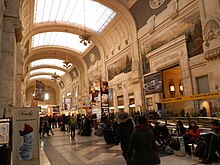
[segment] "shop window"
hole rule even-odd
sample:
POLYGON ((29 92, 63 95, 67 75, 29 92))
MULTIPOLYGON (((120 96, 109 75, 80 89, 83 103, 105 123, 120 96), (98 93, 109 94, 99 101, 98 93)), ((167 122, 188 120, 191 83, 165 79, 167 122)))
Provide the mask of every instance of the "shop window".
POLYGON ((133 114, 135 111, 135 102, 134 93, 130 93, 128 94, 129 102, 129 110, 130 114, 133 114))
POLYGON ((118 106, 119 111, 123 111, 124 109, 124 102, 123 95, 119 96, 117 96, 118 106))

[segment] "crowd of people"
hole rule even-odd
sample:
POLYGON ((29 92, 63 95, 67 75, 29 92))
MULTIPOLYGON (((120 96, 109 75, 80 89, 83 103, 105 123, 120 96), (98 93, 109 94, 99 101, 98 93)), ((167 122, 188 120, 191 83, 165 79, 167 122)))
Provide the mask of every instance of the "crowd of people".
MULTIPOLYGON (((155 152, 162 151, 169 145, 172 149, 172 145, 171 145, 173 137, 179 136, 183 137, 184 141, 185 152, 191 155, 191 149, 189 144, 195 144, 199 141, 200 137, 200 129, 195 121, 190 121, 188 127, 184 126, 182 121, 177 121, 174 131, 169 130, 166 124, 158 121, 152 122, 148 121, 147 118, 139 113, 129 116, 128 113, 123 112, 112 115, 103 115, 101 122, 98 127, 97 116, 96 114, 90 115, 82 115, 80 114, 68 116, 63 115, 57 118, 50 116, 40 117, 40 134, 42 138, 46 133, 48 137, 49 136, 54 134, 52 129, 56 127, 60 128, 61 131, 65 131, 70 132, 71 139, 75 139, 75 134, 76 128, 78 134, 82 136, 90 136, 93 129, 97 131, 93 133, 99 136, 104 135, 105 139, 107 143, 113 143, 116 145, 120 145, 124 159, 126 160, 127 164, 140 165, 150 164, 154 165, 155 152), (97 133, 99 128, 103 130, 102 134, 97 133)), ((218 120, 214 120, 212 123, 212 132, 214 132, 217 138, 214 146, 216 153, 220 153, 220 125, 218 120)), ((219 155, 212 159, 217 160, 219 155)))
POLYGON ((74 115, 74 114, 66 116, 64 113, 63 115, 59 116, 49 116, 47 115, 43 117, 40 117, 40 122, 39 131, 40 137, 44 137, 46 133, 47 137, 48 136, 54 135, 53 130, 55 128, 60 128, 61 131, 70 133, 71 139, 74 139, 75 137, 75 132, 77 128, 78 130, 78 132, 77 133, 83 136, 90 136, 92 131, 92 127, 94 127, 97 119, 97 116, 95 115, 90 116, 88 115, 80 114, 74 115))

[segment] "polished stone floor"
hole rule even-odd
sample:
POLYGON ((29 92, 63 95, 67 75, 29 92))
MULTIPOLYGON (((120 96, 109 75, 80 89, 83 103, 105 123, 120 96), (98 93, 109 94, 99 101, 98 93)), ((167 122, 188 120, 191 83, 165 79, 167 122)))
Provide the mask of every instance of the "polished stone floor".
MULTIPOLYGON (((54 136, 45 137, 41 139, 40 160, 40 165, 86 165, 90 164, 97 165, 126 165, 125 161, 121 155, 121 151, 119 146, 116 146, 112 144, 106 144, 103 137, 99 137, 95 135, 93 130, 92 136, 87 137, 78 135, 76 134, 75 140, 70 140, 70 134, 66 132, 62 132, 58 129, 54 129, 54 136)), ((161 153, 161 161, 162 161, 161 165, 194 165, 201 164, 198 158, 189 156, 179 157, 178 156, 161 153)), ((214 165, 220 164, 219 162, 217 163, 211 163, 214 165)))

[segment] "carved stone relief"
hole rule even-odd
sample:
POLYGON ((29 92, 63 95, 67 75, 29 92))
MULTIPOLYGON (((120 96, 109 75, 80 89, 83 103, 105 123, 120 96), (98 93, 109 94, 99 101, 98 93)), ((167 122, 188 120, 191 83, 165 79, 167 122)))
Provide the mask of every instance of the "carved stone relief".
POLYGON ((208 20, 204 27, 204 32, 205 46, 209 47, 207 46, 209 46, 209 41, 210 41, 218 37, 219 35, 220 37, 220 20, 216 18, 212 18, 208 20))
POLYGON ((160 7, 165 1, 166 0, 149 0, 149 4, 152 9, 156 9, 160 7))

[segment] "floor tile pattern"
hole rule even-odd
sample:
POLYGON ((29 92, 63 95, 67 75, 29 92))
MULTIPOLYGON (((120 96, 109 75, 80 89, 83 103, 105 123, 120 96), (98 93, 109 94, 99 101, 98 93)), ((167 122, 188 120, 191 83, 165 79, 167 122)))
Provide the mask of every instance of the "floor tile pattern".
MULTIPOLYGON (((103 137, 99 137, 93 134, 88 137, 83 137, 79 135, 76 135, 75 139, 71 141, 69 133, 63 132, 57 129, 54 130, 55 136, 46 137, 41 139, 41 157, 43 157, 41 160, 41 165, 89 165, 87 164, 96 165, 127 165, 121 154, 120 146, 116 146, 113 144, 106 144, 103 137)), ((201 165, 201 162, 196 157, 190 156, 179 157, 174 155, 165 154, 160 152, 161 160, 161 165, 201 165)), ((212 165, 220 165, 220 161, 216 163, 212 163, 212 165)))

